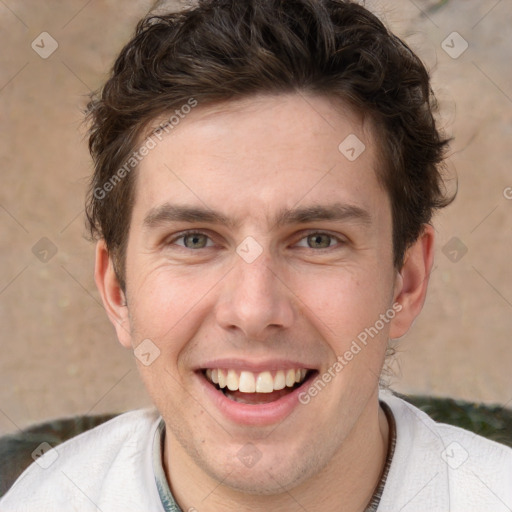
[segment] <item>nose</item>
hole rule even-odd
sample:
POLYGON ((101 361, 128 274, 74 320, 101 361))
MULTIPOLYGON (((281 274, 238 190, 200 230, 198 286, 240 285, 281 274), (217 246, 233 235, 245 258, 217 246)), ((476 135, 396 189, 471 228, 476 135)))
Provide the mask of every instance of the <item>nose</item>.
POLYGON ((235 331, 239 329, 247 339, 263 341, 280 329, 288 328, 293 325, 294 317, 293 294, 283 275, 273 269, 271 258, 262 253, 253 263, 248 263, 239 257, 235 264, 235 268, 230 272, 224 281, 222 291, 216 309, 216 316, 218 324, 226 330, 235 331))

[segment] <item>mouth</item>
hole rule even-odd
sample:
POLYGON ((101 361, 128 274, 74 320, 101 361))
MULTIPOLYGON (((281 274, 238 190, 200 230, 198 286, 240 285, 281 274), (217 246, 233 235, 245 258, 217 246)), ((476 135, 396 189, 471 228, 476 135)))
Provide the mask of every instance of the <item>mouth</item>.
POLYGON ((294 368, 275 370, 267 370, 256 372, 244 370, 221 368, 206 368, 201 371, 205 379, 210 385, 230 400, 241 404, 257 406, 276 402, 289 395, 301 387, 316 374, 316 370, 304 368, 294 368))

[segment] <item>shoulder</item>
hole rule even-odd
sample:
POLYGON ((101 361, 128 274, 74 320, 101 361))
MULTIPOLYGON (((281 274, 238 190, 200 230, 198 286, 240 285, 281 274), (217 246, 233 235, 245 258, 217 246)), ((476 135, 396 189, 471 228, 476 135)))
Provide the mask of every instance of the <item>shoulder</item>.
MULTIPOLYGON (((97 427, 81 434, 53 448, 46 446, 45 453, 29 466, 0 501, 0 511, 15 511, 57 509, 61 506, 70 510, 95 510, 113 499, 119 504, 139 500, 137 491, 143 484, 151 467, 152 438, 157 428, 160 418, 156 409, 151 408, 124 413, 97 427), (68 508, 71 501, 74 508, 68 508)), ((136 510, 128 505, 124 510, 136 510)), ((106 505, 105 511, 111 509, 106 505)))
POLYGON ((392 510, 398 502, 402 502, 403 512, 422 509, 431 511, 444 510, 458 511, 477 510, 509 510, 512 505, 512 448, 487 439, 461 428, 436 422, 421 410, 399 398, 386 393, 381 395, 381 399, 389 405, 396 421, 397 437, 395 452, 379 511, 392 510))
POLYGON ((458 461, 448 461, 451 467, 463 462, 464 456, 482 459, 482 467, 493 466, 498 462, 502 461, 506 469, 512 470, 512 448, 483 437, 467 430, 455 426, 437 422, 421 410, 409 403, 395 396, 385 394, 380 397, 390 406, 397 424, 397 430, 400 434, 404 444, 414 444, 422 448, 426 448, 430 446, 440 446, 447 452, 440 455, 447 459, 456 458, 458 461))

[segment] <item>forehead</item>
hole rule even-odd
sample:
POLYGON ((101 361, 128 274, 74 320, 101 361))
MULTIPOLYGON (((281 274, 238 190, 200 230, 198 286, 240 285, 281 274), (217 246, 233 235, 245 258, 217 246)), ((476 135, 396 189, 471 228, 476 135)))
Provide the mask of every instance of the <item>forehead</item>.
POLYGON ((291 94, 279 96, 261 96, 204 107, 200 105, 186 115, 159 141, 153 136, 156 145, 140 163, 136 175, 136 189, 133 221, 142 222, 150 210, 154 211, 166 203, 194 205, 224 213, 238 225, 245 216, 267 222, 292 207, 339 203, 369 211, 386 207, 387 194, 383 194, 376 175, 377 155, 372 127, 346 106, 323 97, 291 94))

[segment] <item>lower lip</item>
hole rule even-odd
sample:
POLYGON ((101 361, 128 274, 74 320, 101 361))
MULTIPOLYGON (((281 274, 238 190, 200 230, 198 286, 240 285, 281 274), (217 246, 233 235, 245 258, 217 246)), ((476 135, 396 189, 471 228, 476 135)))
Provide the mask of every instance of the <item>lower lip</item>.
POLYGON ((290 415, 297 406, 301 405, 298 398, 300 393, 309 385, 309 383, 316 373, 316 371, 298 387, 286 395, 272 402, 265 404, 255 404, 255 405, 239 403, 228 398, 212 384, 211 384, 201 372, 197 374, 206 394, 226 418, 235 423, 243 425, 258 426, 266 426, 278 423, 290 415))

